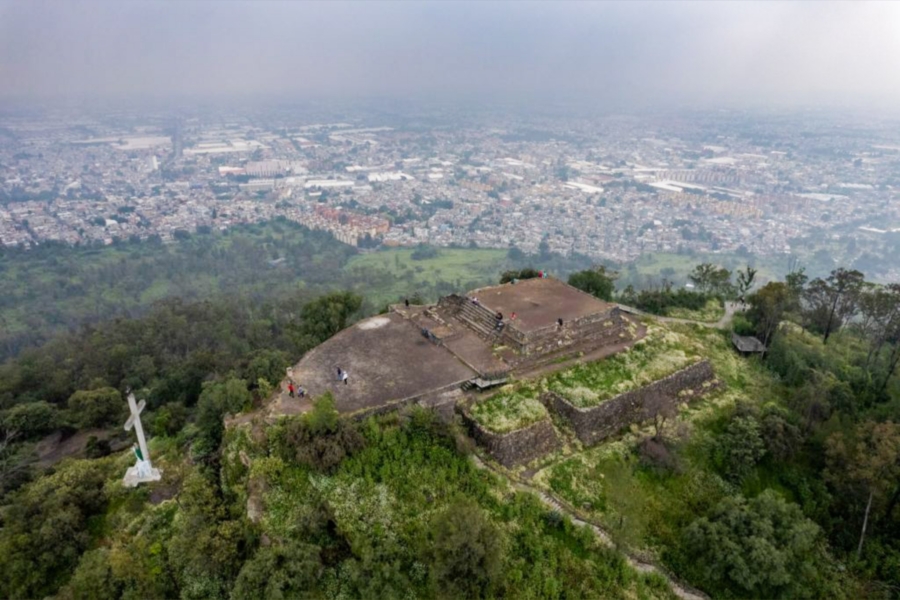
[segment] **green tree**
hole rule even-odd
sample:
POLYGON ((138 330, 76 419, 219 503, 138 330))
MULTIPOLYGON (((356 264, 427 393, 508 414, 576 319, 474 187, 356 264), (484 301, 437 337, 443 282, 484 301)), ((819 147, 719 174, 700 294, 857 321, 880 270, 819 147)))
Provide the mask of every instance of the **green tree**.
POLYGON ((697 288, 700 292, 721 297, 726 297, 732 295, 733 291, 733 287, 730 281, 731 276, 731 272, 723 267, 719 267, 711 263, 703 263, 696 266, 688 276, 690 280, 697 288))
POLYGON ((56 430, 61 425, 61 418, 59 412, 55 406, 46 402, 29 402, 14 406, 8 410, 0 411, 0 430, 17 432, 24 439, 36 437, 56 430))
POLYGON ((738 270, 737 273, 737 292, 740 297, 743 298, 753 285, 758 270, 751 267, 748 264, 744 271, 738 270))
POLYGON ((280 600, 286 598, 316 598, 324 595, 316 592, 323 572, 319 547, 297 541, 260 547, 251 559, 244 563, 236 580, 231 595, 232 600, 253 600, 261 598, 267 600, 280 600))
POLYGON ((791 304, 792 295, 786 284, 779 282, 770 282, 749 296, 748 301, 750 306, 746 316, 754 323, 757 334, 767 348, 791 304))
POLYGON ((253 547, 250 530, 243 518, 230 518, 228 507, 223 500, 221 490, 199 472, 195 471, 186 477, 179 496, 180 514, 173 524, 173 529, 167 545, 168 563, 174 573, 182 598, 199 598, 224 597, 237 576, 248 551, 253 547))
POLYGON ((318 298, 306 304, 301 311, 301 321, 300 332, 303 338, 301 344, 307 347, 313 347, 326 340, 346 327, 350 318, 359 310, 362 304, 362 297, 351 292, 336 292, 318 298))
POLYGON ((607 301, 611 301, 616 287, 614 282, 618 275, 616 272, 608 272, 604 266, 598 266, 593 269, 576 272, 571 274, 568 279, 569 284, 600 299, 607 301))
POLYGON ((82 428, 103 427, 114 423, 120 419, 124 412, 125 404, 118 390, 110 387, 105 387, 100 389, 90 390, 80 390, 71 395, 67 404, 73 423, 82 428))
POLYGON ((730 421, 725 430, 716 440, 716 453, 719 462, 727 478, 737 481, 743 479, 756 465, 765 453, 765 444, 761 434, 760 422, 752 414, 736 414, 730 421))
POLYGON ((857 550, 857 556, 861 556, 873 502, 883 507, 887 502, 888 493, 900 485, 900 425, 891 422, 879 423, 869 421, 862 424, 849 436, 841 432, 832 435, 826 445, 826 458, 827 462, 826 479, 839 489, 848 489, 852 492, 857 492, 866 498, 863 518, 857 550))
POLYGON ((42 477, 15 493, 4 513, 4 526, 0 530, 0 598, 39 598, 55 592, 61 583, 67 579, 77 564, 81 554, 91 543, 89 519, 104 512, 107 502, 104 484, 108 475, 109 459, 72 461, 61 464, 55 473, 42 477))
POLYGON ((749 501, 743 497, 727 497, 716 506, 708 517, 701 517, 686 528, 683 535, 683 544, 692 566, 706 586, 719 590, 731 589, 742 595, 759 598, 794 597, 814 597, 821 593, 821 552, 822 536, 818 526, 805 517, 798 506, 787 502, 773 491, 767 490, 749 501))
POLYGON ((818 278, 811 281, 805 291, 804 296, 807 306, 807 318, 809 323, 823 334, 823 343, 827 344, 829 338, 833 332, 839 330, 847 320, 857 312, 860 293, 864 284, 864 275, 859 271, 840 268, 835 270, 825 279, 818 278))
POLYGON ((217 451, 224 432, 224 424, 223 420, 225 415, 238 413, 252 403, 252 395, 248 390, 246 381, 232 377, 226 380, 209 382, 205 383, 198 402, 196 422, 201 431, 197 449, 202 455, 217 451))
POLYGON ((441 513, 435 516, 430 529, 431 576, 434 589, 439 596, 451 598, 475 598, 489 595, 500 575, 502 544, 500 531, 493 525, 481 509, 472 500, 458 499, 452 503, 441 513))

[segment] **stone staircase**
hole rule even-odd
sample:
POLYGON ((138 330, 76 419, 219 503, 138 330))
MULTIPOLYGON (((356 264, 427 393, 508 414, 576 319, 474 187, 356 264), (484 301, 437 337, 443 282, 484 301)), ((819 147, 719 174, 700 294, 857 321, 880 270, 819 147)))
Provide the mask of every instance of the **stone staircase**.
POLYGON ((502 335, 502 330, 498 331, 496 328, 496 320, 494 314, 485 307, 464 300, 459 305, 458 310, 454 316, 458 319, 466 324, 481 337, 491 342, 497 341, 502 335))

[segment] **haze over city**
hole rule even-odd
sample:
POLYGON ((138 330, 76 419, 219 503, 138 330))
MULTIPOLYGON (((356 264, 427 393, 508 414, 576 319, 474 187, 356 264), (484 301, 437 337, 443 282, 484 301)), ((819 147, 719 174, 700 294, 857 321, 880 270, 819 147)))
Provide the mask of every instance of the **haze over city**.
POLYGON ((4 2, 0 6, 0 94, 7 97, 190 96, 264 95, 290 97, 402 97, 452 99, 589 102, 604 107, 639 106, 790 105, 890 106, 900 100, 900 5, 887 2, 770 3, 712 2, 621 3, 507 2, 361 3, 325 2, 4 2))

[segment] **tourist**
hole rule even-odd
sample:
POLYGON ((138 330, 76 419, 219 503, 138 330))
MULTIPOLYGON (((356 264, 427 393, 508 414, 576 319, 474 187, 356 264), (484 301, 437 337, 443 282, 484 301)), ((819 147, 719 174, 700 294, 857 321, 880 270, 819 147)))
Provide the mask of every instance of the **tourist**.
POLYGON ((558 327, 561 328, 563 327, 563 320, 562 318, 558 318, 557 321, 558 327))
POLYGON ((347 372, 345 371, 344 370, 341 374, 341 379, 346 386, 347 386, 349 377, 347 372))
POLYGON ((300 398, 305 398, 306 394, 306 390, 301 386, 297 386, 297 396, 300 398))
POLYGON ((501 321, 503 320, 503 313, 498 311, 495 316, 496 320, 501 321))
POLYGON ((341 380, 343 371, 342 370, 340 367, 337 367, 337 374, 338 380, 341 380))
POLYGON ((289 382, 288 387, 289 395, 291 398, 295 397, 295 390, 293 382, 289 382))
POLYGON ((410 304, 408 297, 406 300, 405 298, 405 307, 408 308, 409 308, 410 304))
POLYGON ((473 297, 472 299, 472 303, 477 306, 478 304, 479 306, 479 301, 477 297, 473 297))
POLYGON ((515 320, 517 316, 516 312, 512 312, 510 319, 513 321, 515 320))

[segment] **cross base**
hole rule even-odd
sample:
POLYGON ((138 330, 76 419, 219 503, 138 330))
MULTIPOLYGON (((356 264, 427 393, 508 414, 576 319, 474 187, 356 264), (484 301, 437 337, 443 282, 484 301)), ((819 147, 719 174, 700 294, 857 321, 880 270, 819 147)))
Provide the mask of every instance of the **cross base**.
POLYGON ((136 465, 128 468, 123 479, 123 484, 127 487, 135 487, 139 484, 161 480, 161 473, 159 469, 155 468, 149 469, 149 472, 139 472, 139 467, 136 465))

